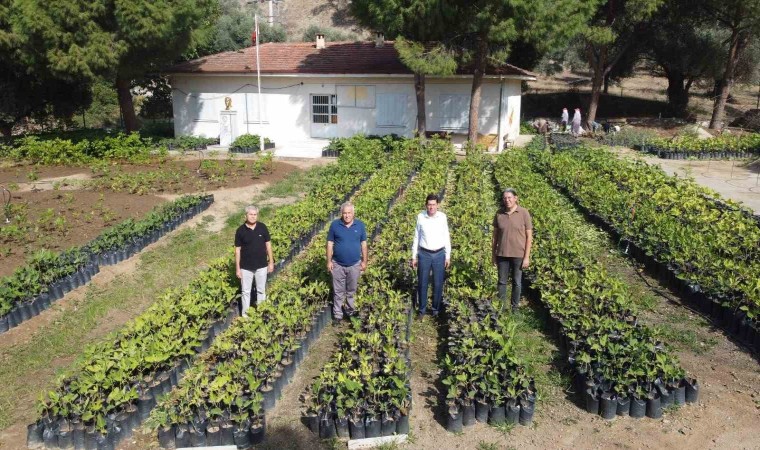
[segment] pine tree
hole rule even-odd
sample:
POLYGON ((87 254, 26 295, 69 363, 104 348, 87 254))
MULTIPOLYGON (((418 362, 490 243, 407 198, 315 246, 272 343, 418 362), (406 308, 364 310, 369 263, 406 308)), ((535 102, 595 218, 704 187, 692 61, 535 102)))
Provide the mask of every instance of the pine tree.
POLYGON ((28 37, 24 51, 29 65, 46 68, 52 75, 67 80, 81 79, 92 80, 99 75, 113 80, 127 131, 137 130, 138 126, 130 89, 133 80, 173 62, 188 48, 198 30, 211 26, 215 21, 218 5, 217 0, 123 0, 115 2, 111 0, 16 0, 15 5, 19 15, 18 26, 22 34, 28 37))

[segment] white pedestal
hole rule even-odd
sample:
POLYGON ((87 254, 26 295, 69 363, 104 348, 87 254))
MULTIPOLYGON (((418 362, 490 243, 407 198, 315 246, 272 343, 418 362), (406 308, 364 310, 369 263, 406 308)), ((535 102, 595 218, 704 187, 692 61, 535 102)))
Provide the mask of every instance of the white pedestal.
POLYGON ((221 111, 219 123, 220 125, 220 146, 229 147, 238 136, 237 123, 237 111, 221 111))

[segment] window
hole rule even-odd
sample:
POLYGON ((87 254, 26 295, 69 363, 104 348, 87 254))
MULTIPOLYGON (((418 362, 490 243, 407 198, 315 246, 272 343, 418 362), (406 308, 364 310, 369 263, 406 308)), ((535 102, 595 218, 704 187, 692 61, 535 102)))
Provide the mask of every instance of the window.
POLYGON ((364 108, 368 109, 375 108, 375 86, 371 85, 337 85, 336 90, 338 102, 338 106, 343 107, 349 107, 364 108))
POLYGON ((465 94, 444 94, 439 97, 440 102, 439 111, 441 120, 440 129, 464 129, 468 128, 469 118, 469 114, 470 96, 465 94))
POLYGON ((323 95, 319 94, 312 94, 311 98, 312 108, 312 122, 316 124, 338 124, 337 103, 336 95, 332 94, 323 95))
POLYGON ((405 94, 387 93, 382 93, 376 95, 377 113, 376 118, 378 127, 406 127, 408 120, 407 116, 408 96, 405 94))

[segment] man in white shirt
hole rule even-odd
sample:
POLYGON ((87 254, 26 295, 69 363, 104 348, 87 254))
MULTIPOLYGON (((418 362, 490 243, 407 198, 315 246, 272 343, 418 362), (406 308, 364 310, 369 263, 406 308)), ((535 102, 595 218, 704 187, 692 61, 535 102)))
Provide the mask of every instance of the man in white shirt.
POLYGON ((447 219, 446 215, 438 210, 439 197, 435 194, 429 194, 426 199, 426 210, 418 214, 412 248, 412 267, 417 269, 418 275, 418 294, 419 316, 423 317, 427 311, 427 295, 431 272, 432 274, 433 292, 431 310, 432 316, 437 316, 440 311, 443 294, 443 283, 445 270, 450 266, 451 242, 447 219))

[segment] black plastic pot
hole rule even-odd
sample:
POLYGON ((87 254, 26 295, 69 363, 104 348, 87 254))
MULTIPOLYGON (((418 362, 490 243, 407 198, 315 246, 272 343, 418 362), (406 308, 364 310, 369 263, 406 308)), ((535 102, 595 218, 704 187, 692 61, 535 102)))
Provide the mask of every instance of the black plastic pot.
POLYGON ((74 449, 76 450, 85 449, 85 428, 83 423, 79 422, 79 423, 72 425, 72 441, 74 449))
POLYGON ((380 437, 382 432, 380 420, 376 417, 368 416, 365 419, 365 438, 371 438, 380 437))
POLYGON ((30 448, 34 448, 38 446, 42 446, 44 443, 43 436, 43 432, 44 428, 40 421, 27 425, 27 446, 30 448))
POLYGON ((382 436, 389 436, 393 435, 396 431, 396 422, 393 416, 386 414, 384 414, 381 421, 381 432, 382 436))
POLYGON ((73 439, 70 426, 60 428, 57 432, 58 442, 58 446, 64 449, 73 448, 73 439))
POLYGON ((331 415, 326 415, 320 418, 319 427, 319 435, 321 439, 331 439, 336 437, 336 431, 334 422, 330 416, 331 415))
POLYGON ((167 449, 175 448, 175 432, 172 426, 167 427, 162 427, 158 429, 158 436, 159 446, 163 448, 169 448, 167 449))
POLYGON ((220 432, 221 438, 220 436, 221 445, 234 445, 234 437, 233 430, 234 428, 232 423, 228 421, 222 421, 220 424, 220 432))
POLYGON ((686 404, 686 383, 682 380, 678 385, 672 392, 673 402, 676 405, 680 406, 686 404))
POLYGON ((350 433, 348 419, 345 417, 340 417, 335 419, 335 424, 336 434, 338 438, 350 438, 350 433))
POLYGON ((4 316, 0 317, 0 333, 4 333, 4 332, 8 331, 9 327, 8 318, 9 320, 8 314, 4 316))
POLYGON ((476 420, 476 408, 474 403, 468 405, 464 405, 462 408, 462 422, 463 426, 470 426, 475 424, 476 420))
POLYGON ((603 418, 607 420, 611 420, 615 418, 617 411, 617 397, 613 394, 608 392, 604 392, 601 396, 601 403, 600 414, 603 418))
POLYGON ((207 446, 206 435, 205 430, 201 429, 197 429, 193 427, 189 427, 189 431, 191 446, 195 447, 207 446))
POLYGON ((446 428, 448 432, 458 433, 462 432, 463 423, 462 418, 462 414, 457 406, 452 406, 448 408, 447 419, 447 423, 446 428))
POLYGON ((658 390, 660 396, 660 400, 661 408, 665 409, 666 408, 674 403, 674 398, 670 391, 667 387, 663 386, 662 388, 658 390))
POLYGON ((535 403, 533 402, 521 401, 520 404, 513 406, 507 405, 506 410, 506 419, 507 423, 513 423, 511 421, 516 409, 518 412, 518 420, 519 424, 525 426, 529 426, 532 422, 534 414, 535 408, 535 403))
POLYGON ((262 407, 265 412, 270 410, 275 406, 276 398, 274 386, 266 386, 261 390, 262 398, 263 396, 262 403, 262 407))
POLYGON ((694 403, 698 401, 699 395, 699 382, 695 379, 687 379, 685 389, 685 399, 687 403, 694 403))
POLYGON ((260 444, 264 440, 265 434, 265 428, 262 422, 251 426, 249 432, 250 439, 250 444, 254 446, 260 444))
POLYGON ((176 447, 180 448, 185 447, 190 447, 191 445, 188 427, 186 424, 178 424, 175 428, 175 443, 176 447))
POLYGON ((249 430, 250 432, 250 425, 246 423, 244 424, 237 424, 233 429, 233 436, 234 444, 240 449, 246 449, 251 446, 250 437, 249 430))
POLYGON ((58 448, 58 437, 56 431, 53 427, 45 427, 42 434, 43 441, 45 448, 58 448))
POLYGON ((584 402, 585 408, 588 413, 595 414, 599 413, 600 402, 598 397, 594 388, 587 388, 584 392, 584 402))
POLYGON ((349 424, 350 438, 353 439, 365 439, 365 427, 363 418, 355 421, 353 420, 349 420, 349 424))
POLYGON ((489 411, 489 416, 488 423, 494 425, 499 425, 504 423, 506 419, 505 416, 505 405, 492 405, 489 411))
POLYGON ((310 414, 302 416, 301 421, 312 433, 317 434, 319 433, 319 424, 320 426, 319 416, 316 414, 310 414))
POLYGON ((220 425, 216 423, 206 428, 206 445, 210 447, 223 445, 221 439, 222 438, 220 425))
POLYGON ((409 422, 409 415, 402 415, 397 418, 396 425, 396 431, 398 435, 405 434, 409 434, 410 429, 409 422))
POLYGON ((639 399, 635 397, 631 399, 630 408, 630 417, 635 418, 642 418, 646 415, 647 403, 646 399, 639 399))
POLYGON ((484 402, 479 400, 475 400, 475 417, 478 422, 486 423, 488 419, 489 412, 490 406, 487 402, 484 402))
POLYGON ((649 396, 646 403, 646 414, 648 418, 658 419, 662 417, 662 408, 660 395, 656 393, 649 396))
POLYGON ((631 406, 631 401, 630 397, 617 397, 616 406, 616 415, 621 416, 627 416, 630 414, 631 406))

